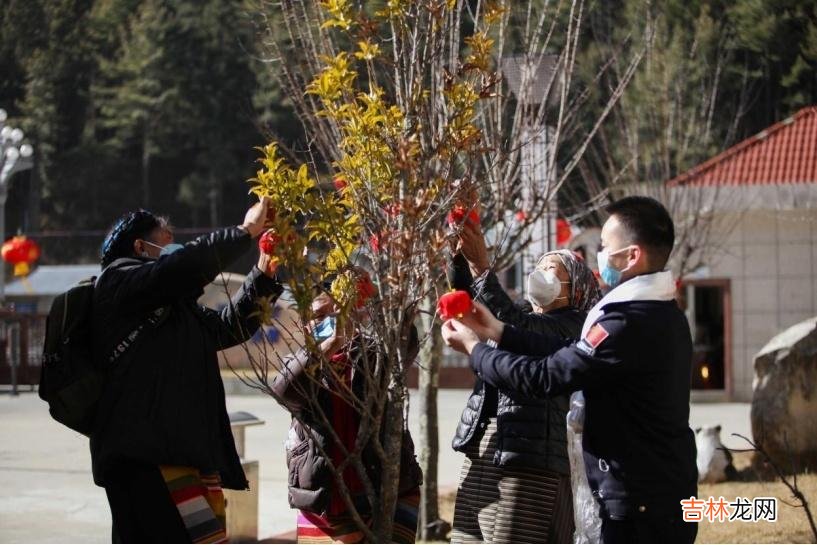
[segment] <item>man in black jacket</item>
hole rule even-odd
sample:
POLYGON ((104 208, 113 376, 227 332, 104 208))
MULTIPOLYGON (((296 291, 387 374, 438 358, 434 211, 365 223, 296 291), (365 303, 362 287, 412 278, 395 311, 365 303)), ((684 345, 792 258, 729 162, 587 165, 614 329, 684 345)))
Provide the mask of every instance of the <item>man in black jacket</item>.
POLYGON ((207 234, 185 245, 174 244, 172 232, 166 221, 142 209, 122 216, 103 243, 102 272, 95 289, 93 314, 94 358, 107 369, 107 381, 91 443, 94 481, 106 490, 112 514, 114 542, 190 542, 204 534, 224 531, 218 512, 207 512, 207 502, 182 506, 180 497, 171 498, 167 468, 180 468, 192 475, 218 475, 224 488, 246 489, 248 484, 237 454, 228 419, 216 352, 247 341, 259 327, 257 298, 268 296, 275 298, 283 291, 268 260, 263 254, 230 304, 219 312, 196 304, 205 286, 229 265, 253 247, 253 240, 263 232, 267 223, 267 199, 263 199, 248 211, 243 224, 207 234))
POLYGON ((532 396, 551 396, 583 389, 586 401, 584 456, 589 483, 600 506, 603 543, 693 542, 697 532, 697 524, 683 521, 680 501, 697 494, 697 474, 694 435, 688 424, 692 342, 685 317, 674 301, 675 286, 670 272, 664 270, 673 246, 674 230, 670 216, 659 202, 645 197, 628 197, 608 206, 610 217, 603 227, 599 265, 601 277, 612 289, 589 313, 579 342, 567 346, 557 338, 520 331, 493 318, 484 307, 477 305, 475 314, 462 321, 450 320, 443 325, 443 337, 450 346, 470 355, 470 363, 481 380, 500 388, 532 396))

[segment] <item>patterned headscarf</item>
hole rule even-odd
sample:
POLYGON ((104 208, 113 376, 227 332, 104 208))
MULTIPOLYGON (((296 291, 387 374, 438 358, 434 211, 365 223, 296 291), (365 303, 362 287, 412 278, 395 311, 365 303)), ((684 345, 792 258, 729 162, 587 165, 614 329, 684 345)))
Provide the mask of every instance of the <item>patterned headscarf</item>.
POLYGON ((567 249, 560 249, 543 254, 535 267, 542 270, 545 257, 556 255, 566 269, 570 282, 570 292, 568 304, 581 311, 587 312, 601 299, 601 293, 596 278, 583 259, 572 251, 567 249))

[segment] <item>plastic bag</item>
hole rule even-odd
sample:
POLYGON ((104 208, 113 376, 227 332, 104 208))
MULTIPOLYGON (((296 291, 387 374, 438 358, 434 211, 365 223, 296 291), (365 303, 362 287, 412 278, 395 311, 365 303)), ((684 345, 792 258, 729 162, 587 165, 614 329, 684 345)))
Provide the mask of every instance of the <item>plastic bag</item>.
POLYGON ((583 457, 582 437, 584 421, 585 402, 582 391, 572 393, 570 401, 570 409, 567 415, 567 431, 568 451, 571 474, 571 485, 573 493, 575 531, 574 536, 574 544, 600 543, 601 520, 598 514, 599 506, 592 494, 587 479, 583 457))

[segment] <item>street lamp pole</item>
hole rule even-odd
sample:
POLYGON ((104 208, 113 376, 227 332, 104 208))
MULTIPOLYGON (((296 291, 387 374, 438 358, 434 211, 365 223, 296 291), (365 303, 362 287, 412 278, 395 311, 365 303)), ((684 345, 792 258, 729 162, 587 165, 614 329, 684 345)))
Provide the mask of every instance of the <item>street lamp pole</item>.
MULTIPOLYGON (((5 207, 7 199, 8 187, 11 178, 15 173, 32 168, 33 164, 32 156, 33 150, 31 145, 23 143, 24 134, 21 129, 11 127, 5 124, 7 119, 7 112, 0 108, 0 245, 5 241, 5 207)), ((5 304, 5 265, 0 267, 0 308, 5 304)))
POLYGON ((523 253, 521 263, 522 269, 516 281, 520 282, 535 265, 539 257, 545 252, 556 249, 556 196, 553 190, 555 170, 555 151, 552 139, 553 129, 547 126, 544 113, 558 95, 553 89, 560 85, 559 58, 555 55, 544 54, 534 55, 522 54, 505 56, 501 60, 501 69, 511 91, 519 102, 525 107, 526 113, 523 117, 522 141, 520 166, 522 187, 522 206, 524 210, 535 200, 544 195, 548 201, 544 216, 535 222, 531 229, 532 237, 531 243, 523 253))

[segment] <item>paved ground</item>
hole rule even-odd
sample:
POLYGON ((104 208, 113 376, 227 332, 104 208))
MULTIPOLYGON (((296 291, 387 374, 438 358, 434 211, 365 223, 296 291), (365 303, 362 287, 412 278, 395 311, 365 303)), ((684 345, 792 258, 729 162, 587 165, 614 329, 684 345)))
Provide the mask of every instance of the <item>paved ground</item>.
MULTIPOLYGON (((110 542, 110 520, 104 491, 92 484, 87 440, 52 421, 37 394, 25 393, 17 398, 0 394, 0 484, 3 490, 0 500, 0 542, 71 543, 110 542)), ((286 497, 286 473, 283 444, 289 423, 289 416, 270 399, 264 396, 232 395, 228 397, 228 411, 248 411, 265 420, 266 425, 247 429, 247 459, 260 460, 260 537, 265 538, 294 528, 294 513, 288 507, 286 497)), ((455 487, 462 457, 448 447, 468 392, 463 390, 445 390, 440 393, 440 487, 455 487)), ((697 404, 692 407, 691 425, 722 424, 725 445, 743 447, 728 434, 735 432, 749 435, 749 404, 697 404)), ((411 430, 416 434, 416 404, 412 404, 411 430)))

